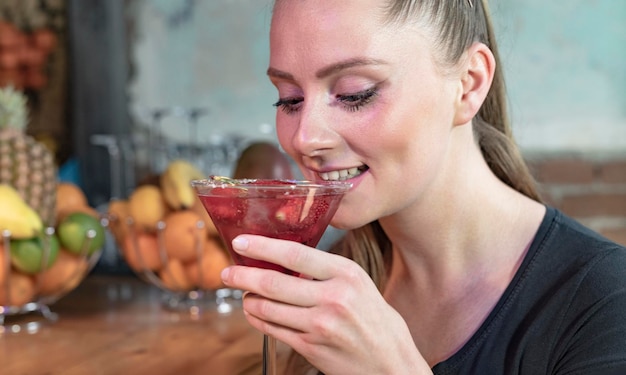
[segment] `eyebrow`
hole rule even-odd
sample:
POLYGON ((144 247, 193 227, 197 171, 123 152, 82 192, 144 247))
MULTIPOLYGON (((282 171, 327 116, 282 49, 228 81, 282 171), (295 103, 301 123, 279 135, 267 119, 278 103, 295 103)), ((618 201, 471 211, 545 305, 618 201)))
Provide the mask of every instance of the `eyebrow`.
MULTIPOLYGON (((315 74, 317 78, 324 78, 343 70, 359 66, 378 65, 382 65, 386 64, 384 61, 370 58, 353 58, 338 62, 325 67, 319 70, 315 74)), ((293 81, 295 80, 292 74, 270 67, 267 69, 267 75, 271 77, 280 78, 293 81)))

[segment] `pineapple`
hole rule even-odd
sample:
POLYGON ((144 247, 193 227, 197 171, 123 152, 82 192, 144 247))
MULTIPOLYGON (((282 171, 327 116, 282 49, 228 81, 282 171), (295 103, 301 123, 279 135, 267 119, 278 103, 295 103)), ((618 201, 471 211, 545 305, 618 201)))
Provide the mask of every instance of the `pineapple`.
POLYGON ((27 114, 27 99, 23 93, 10 87, 0 88, 0 183, 6 183, 14 187, 30 207, 36 211, 46 225, 54 226, 55 216, 57 173, 54 157, 45 146, 26 134, 27 114))

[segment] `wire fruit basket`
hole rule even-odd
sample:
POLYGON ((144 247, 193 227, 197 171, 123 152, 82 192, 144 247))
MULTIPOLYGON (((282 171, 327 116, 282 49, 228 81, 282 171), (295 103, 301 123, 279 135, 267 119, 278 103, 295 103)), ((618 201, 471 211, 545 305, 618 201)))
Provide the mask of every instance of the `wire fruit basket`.
MULTIPOLYGON (((53 304, 76 288, 90 272, 99 260, 102 249, 93 247, 98 235, 97 231, 92 229, 86 231, 77 251, 67 249, 60 243, 54 227, 46 227, 42 235, 35 238, 25 240, 12 238, 10 231, 4 230, 0 239, 0 334, 25 332, 34 333, 40 329, 43 324, 56 322, 59 316, 50 308, 53 304)), ((102 228, 107 227, 107 219, 100 219, 102 228)))

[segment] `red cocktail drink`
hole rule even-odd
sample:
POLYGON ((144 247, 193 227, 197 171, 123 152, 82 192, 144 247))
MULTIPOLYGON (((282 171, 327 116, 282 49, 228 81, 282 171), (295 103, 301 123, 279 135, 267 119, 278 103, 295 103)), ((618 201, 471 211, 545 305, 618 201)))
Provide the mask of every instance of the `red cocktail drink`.
POLYGON ((224 241, 225 241, 236 264, 272 269, 291 274, 296 273, 275 264, 244 257, 232 251, 231 242, 239 234, 254 234, 293 241, 312 247, 316 246, 337 209, 344 193, 351 187, 350 183, 338 182, 316 183, 304 181, 276 180, 235 180, 219 177, 203 180, 192 181, 199 197, 224 241))

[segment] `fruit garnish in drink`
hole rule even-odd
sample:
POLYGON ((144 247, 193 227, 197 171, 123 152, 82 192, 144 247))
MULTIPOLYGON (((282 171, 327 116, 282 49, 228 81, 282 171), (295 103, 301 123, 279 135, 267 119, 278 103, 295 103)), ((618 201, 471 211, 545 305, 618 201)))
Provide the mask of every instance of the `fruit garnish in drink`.
POLYGON ((235 180, 228 177, 222 176, 217 176, 212 175, 210 178, 216 181, 232 185, 236 185, 236 181, 235 180))

